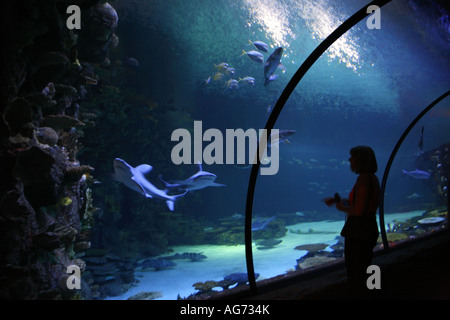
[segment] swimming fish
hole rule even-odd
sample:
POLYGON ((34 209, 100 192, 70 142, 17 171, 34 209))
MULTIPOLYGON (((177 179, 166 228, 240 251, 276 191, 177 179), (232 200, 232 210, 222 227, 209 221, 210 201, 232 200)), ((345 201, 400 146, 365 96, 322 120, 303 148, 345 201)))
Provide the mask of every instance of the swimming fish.
POLYGON ((431 175, 431 174, 425 171, 420 170, 416 169, 416 170, 408 172, 406 170, 402 170, 403 174, 407 175, 415 179, 424 179, 424 180, 428 179, 431 175))
POLYGON ((259 50, 264 52, 268 52, 268 45, 265 43, 261 41, 256 41, 252 42, 250 39, 249 42, 253 45, 259 50))
POLYGON ((188 191, 197 190, 212 186, 213 187, 217 187, 226 186, 226 185, 213 182, 218 178, 215 174, 208 172, 202 170, 202 166, 199 162, 198 164, 199 171, 197 173, 185 180, 171 180, 168 182, 164 181, 160 176, 160 180, 165 184, 168 189, 183 189, 188 191))
POLYGON ((420 198, 423 196, 417 193, 413 193, 405 198, 410 199, 415 199, 420 198))
POLYGON ((214 65, 215 67, 219 72, 224 71, 229 67, 229 64, 224 62, 217 65, 214 65))
POLYGON ((243 79, 239 78, 239 82, 243 82, 248 85, 254 85, 255 83, 255 78, 248 76, 243 78, 241 78, 243 79))
POLYGON ((246 55, 252 60, 258 63, 263 63, 264 61, 264 57, 262 53, 253 50, 248 52, 241 50, 244 52, 240 55, 246 55))
POLYGON ((271 134, 270 137, 270 141, 271 141, 270 145, 271 147, 276 146, 278 146, 280 142, 283 142, 290 143, 289 139, 288 141, 288 137, 289 137, 296 133, 296 130, 279 130, 277 135, 271 134))
POLYGON ((283 49, 282 47, 278 47, 268 58, 264 66, 264 76, 266 80, 265 81, 265 86, 271 81, 271 77, 281 62, 281 58, 283 53, 283 49))
POLYGON ((228 76, 233 76, 235 73, 235 69, 231 67, 229 67, 224 70, 225 74, 230 75, 228 76))
POLYGON ((142 164, 134 168, 120 158, 116 158, 114 161, 114 173, 113 175, 116 180, 123 183, 129 188, 139 193, 148 198, 157 198, 165 200, 170 211, 174 211, 174 204, 177 199, 187 193, 187 191, 182 194, 172 196, 167 194, 167 190, 160 190, 143 176, 149 172, 154 168, 147 164, 142 164))
POLYGON ((264 220, 258 218, 257 220, 252 223, 251 228, 252 231, 256 231, 265 229, 268 224, 276 218, 276 216, 274 216, 268 219, 264 220))
POLYGON ((239 87, 239 83, 238 81, 234 79, 232 79, 228 80, 225 84, 228 91, 229 88, 231 90, 240 88, 239 87))
POLYGON ((216 72, 213 76, 213 78, 212 76, 213 81, 219 81, 223 79, 224 75, 222 72, 216 72))

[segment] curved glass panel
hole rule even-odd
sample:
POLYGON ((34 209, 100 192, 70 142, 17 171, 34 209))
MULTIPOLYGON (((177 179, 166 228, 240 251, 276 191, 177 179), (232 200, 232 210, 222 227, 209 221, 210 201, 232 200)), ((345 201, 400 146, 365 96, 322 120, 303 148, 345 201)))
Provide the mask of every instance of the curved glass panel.
MULTIPOLYGON (((350 171, 348 161, 350 148, 359 145, 369 145, 374 149, 378 162, 378 176, 381 182, 383 171, 393 147, 402 133, 417 114, 434 99, 448 90, 449 83, 442 69, 448 70, 449 64, 442 50, 442 44, 438 38, 431 36, 425 39, 419 35, 430 28, 429 19, 433 19, 433 10, 429 6, 423 12, 411 4, 392 2, 381 9, 382 29, 369 29, 366 20, 362 21, 343 36, 317 61, 302 80, 287 102, 274 127, 280 129, 296 130, 296 134, 289 138, 290 144, 280 144, 279 150, 280 156, 279 172, 273 176, 259 176, 256 188, 253 213, 266 218, 275 217, 266 227, 267 232, 259 231, 253 233, 255 274, 259 274, 258 280, 296 270, 303 271, 338 260, 342 256, 343 240, 339 235, 344 222, 344 215, 332 207, 328 208, 321 202, 322 198, 333 196, 335 192, 347 197, 356 180, 356 175, 350 171), (271 241, 272 246, 265 246, 262 239, 271 241)), ((321 40, 329 34, 319 36, 326 26, 352 14, 349 6, 327 3, 326 10, 320 10, 320 4, 315 4, 309 12, 321 12, 316 16, 310 16, 306 19, 300 15, 296 22, 300 29, 311 31, 309 42, 321 40), (321 24, 317 21, 329 21, 321 24)), ((297 70, 290 62, 305 59, 301 54, 303 48, 308 47, 309 41, 292 39, 289 46, 296 54, 290 53, 283 60, 287 60, 286 75, 291 75, 297 70)), ((448 120, 439 117, 440 125, 435 127, 436 134, 448 140, 448 120)), ((389 188, 393 198, 405 205, 412 192, 404 196, 398 187, 389 188)), ((439 26, 434 27, 432 34, 439 33, 439 26)), ((382 248, 381 236, 377 248, 382 248)), ((425 206, 426 195, 420 205, 425 206)))
POLYGON ((449 141, 450 133, 448 117, 444 116, 450 112, 450 101, 447 97, 427 113, 415 126, 410 132, 399 149, 392 165, 385 192, 385 224, 387 240, 391 246, 395 246, 397 242, 418 238, 441 229, 447 225, 448 209, 448 181, 449 141))
MULTIPOLYGON (((85 128, 80 160, 95 167, 94 178, 103 183, 92 184, 92 199, 98 209, 92 233, 92 247, 79 256, 87 263, 83 278, 90 286, 90 297, 96 299, 176 299, 201 295, 213 297, 232 288, 247 290, 248 282, 244 242, 245 204, 254 144, 282 90, 303 61, 329 34, 366 3, 361 0, 336 1, 290 0, 153 1, 131 0, 113 4, 119 17, 119 25, 105 59, 89 66, 101 78, 100 85, 87 93, 92 98, 79 104, 86 120, 95 119, 95 125, 85 128), (282 66, 276 64, 265 76, 263 64, 278 47, 283 47, 282 66), (117 183, 108 179, 115 169, 117 183)), ((424 105, 448 88, 448 43, 440 40, 446 26, 434 23, 439 7, 433 2, 424 7, 410 2, 391 4, 381 10, 381 29, 369 29, 364 20, 339 39, 311 69, 288 101, 276 125, 282 134, 262 161, 276 171, 259 177, 255 196, 252 222, 253 258, 258 281, 293 271, 331 263, 342 256, 340 232, 345 216, 322 204, 321 199, 338 192, 344 197, 350 192, 356 176, 349 171, 348 150, 359 143, 375 148, 380 169, 384 167, 392 147, 403 130, 424 105)))

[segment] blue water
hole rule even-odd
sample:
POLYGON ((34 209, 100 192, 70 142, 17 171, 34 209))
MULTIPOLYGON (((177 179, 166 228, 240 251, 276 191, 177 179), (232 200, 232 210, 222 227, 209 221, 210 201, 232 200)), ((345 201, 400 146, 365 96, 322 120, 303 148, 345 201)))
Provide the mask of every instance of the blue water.
MULTIPOLYGON (((133 166, 147 162, 154 167, 153 180, 162 173, 165 178, 184 179, 197 171, 195 164, 175 166, 170 160, 171 147, 177 144, 169 140, 171 132, 178 128, 192 129, 194 120, 202 121, 203 129, 216 128, 223 132, 227 129, 263 129, 268 118, 268 108, 273 107, 287 83, 310 53, 337 27, 367 2, 360 0, 331 1, 295 0, 271 1, 266 0, 162 1, 135 1, 117 2, 116 9, 120 18, 118 32, 121 48, 115 54, 117 58, 134 57, 139 60, 140 66, 130 71, 123 85, 144 96, 159 108, 167 109, 158 120, 157 132, 143 120, 141 130, 161 140, 161 145, 136 145, 129 160, 133 166), (247 41, 261 40, 270 45, 269 53, 264 53, 265 60, 278 45, 284 48, 282 60, 285 70, 277 69, 278 79, 264 87, 263 67, 240 53, 256 49, 247 41), (215 65, 225 62, 236 69, 236 75, 205 84, 205 80, 217 72, 215 65), (241 84, 239 90, 226 90, 224 83, 227 79, 251 76, 256 79, 254 87, 241 84)), ((336 212, 325 207, 320 200, 337 192, 347 195, 357 177, 348 169, 349 148, 360 144, 372 146, 377 156, 380 181, 391 152, 400 136, 416 115, 450 87, 450 63, 448 59, 450 32, 443 7, 434 1, 393 1, 381 9, 381 29, 368 29, 364 20, 351 29, 318 60, 301 81, 287 102, 274 128, 296 130, 296 134, 280 145, 280 168, 275 176, 258 176, 253 211, 254 215, 270 217, 277 213, 304 212, 317 221, 342 218, 336 212)), ((424 149, 430 150, 448 142, 450 135, 449 117, 450 100, 446 99, 416 125, 400 150, 391 170, 386 191, 386 212, 400 212, 406 208, 413 210, 425 208, 424 203, 433 202, 433 189, 426 184, 401 177, 401 169, 413 170, 421 126, 425 126, 424 149), (407 198, 414 193, 419 194, 421 200, 407 198)), ((236 213, 244 214, 250 169, 237 169, 234 165, 204 164, 203 169, 218 175, 216 182, 226 184, 224 188, 207 188, 187 195, 176 203, 175 210, 187 217, 215 221, 236 213)), ((127 137, 117 134, 117 143, 130 153, 127 137)), ((121 155, 112 153, 105 163, 121 155)))
MULTIPOLYGON (((301 209, 317 209, 319 198, 337 191, 350 190, 354 177, 343 163, 348 159, 348 151, 353 145, 363 144, 372 146, 377 154, 381 175, 390 152, 403 131, 419 112, 448 89, 448 40, 448 30, 436 22, 437 6, 430 3, 394 2, 381 9, 381 29, 368 30, 365 19, 346 34, 316 62, 287 102, 275 128, 297 130, 290 143, 280 147, 281 165, 277 176, 261 178, 257 185, 258 195, 255 201, 255 211, 295 211, 301 209), (299 159, 306 164, 309 159, 310 166, 290 164, 294 159, 299 159), (320 190, 309 186, 321 185, 320 190)), ((123 7, 135 14, 134 21, 121 21, 121 32, 132 39, 125 39, 127 54, 137 57, 141 63, 137 84, 156 102, 174 97, 177 109, 173 117, 183 118, 188 113, 191 120, 202 120, 203 128, 234 129, 263 128, 268 118, 267 107, 275 104, 284 87, 304 60, 329 33, 360 7, 364 5, 365 1, 269 1, 223 1, 205 2, 169 1, 162 3, 147 3, 136 1, 133 6, 143 9, 139 12, 123 7), (266 41, 271 47, 271 53, 279 44, 286 49, 282 60, 285 70, 276 81, 264 88, 262 66, 241 55, 242 50, 257 50, 247 43, 249 39, 266 41), (224 82, 232 77, 227 77, 222 81, 211 81, 206 87, 202 82, 217 71, 213 66, 224 61, 237 70, 234 78, 252 76, 257 80, 254 87, 242 87, 237 91, 225 91, 224 82)), ((244 210, 248 172, 223 165, 212 165, 207 168, 219 176, 217 180, 230 186, 226 189, 202 190, 206 201, 205 208, 214 207, 215 215, 227 215, 231 212, 244 210)), ((433 148, 445 141, 438 139, 448 127, 428 125, 426 133, 426 147, 433 148)), ((183 119, 180 125, 193 125, 188 119, 183 119)))

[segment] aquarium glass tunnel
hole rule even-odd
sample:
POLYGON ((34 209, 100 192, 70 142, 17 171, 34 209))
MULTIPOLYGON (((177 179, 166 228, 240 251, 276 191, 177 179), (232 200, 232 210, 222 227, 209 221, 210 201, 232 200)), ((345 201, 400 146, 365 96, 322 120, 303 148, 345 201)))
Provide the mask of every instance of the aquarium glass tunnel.
POLYGON ((256 294, 262 283, 293 275, 299 277, 344 266, 344 239, 340 234, 346 215, 322 201, 337 194, 347 199, 358 176, 350 170, 350 148, 369 145, 375 152, 381 189, 377 218, 380 235, 374 250, 381 255, 402 246, 448 231, 450 140, 450 10, 445 0, 276 0, 167 0, 119 0, 94 4, 82 0, 69 11, 63 2, 54 0, 41 7, 36 3, 7 5, 20 19, 9 22, 16 46, 4 69, 14 75, 2 91, 14 92, 1 111, 0 134, 6 133, 7 147, 0 149, 2 167, 11 168, 11 173, 0 175, 9 183, 0 202, 2 212, 17 212, 21 214, 2 214, 2 257, 0 282, 9 284, 4 297, 88 299, 108 300, 225 298, 237 293, 256 294), (77 292, 65 287, 66 267, 81 268, 81 288, 77 292), (81 9, 81 23, 77 26, 77 8, 81 9), (22 69, 20 59, 30 64, 22 69), (22 286, 37 279, 34 286, 22 286))
MULTIPOLYGON (((429 1, 381 1, 371 4, 364 1, 224 1, 212 4, 193 1, 170 1, 162 3, 138 1, 117 4, 120 20, 117 32, 120 40, 116 55, 123 62, 118 68, 122 75, 110 75, 109 94, 103 97, 124 110, 104 108, 106 127, 109 117, 123 116, 111 134, 111 148, 103 144, 101 154, 82 154, 87 163, 102 159, 106 171, 113 171, 113 160, 119 157, 133 168, 146 163, 154 167, 145 177, 161 190, 168 189, 171 195, 178 195, 172 211, 164 199, 142 197, 129 184, 103 180, 93 199, 104 198, 98 230, 98 249, 92 248, 92 256, 113 254, 133 260, 135 282, 125 293, 105 295, 102 286, 112 286, 114 280, 98 286, 106 299, 126 299, 147 292, 162 300, 202 296, 217 297, 242 287, 256 289, 259 281, 290 273, 303 273, 343 261, 343 240, 339 233, 346 217, 333 207, 327 207, 321 200, 336 193, 347 196, 357 176, 349 170, 349 150, 356 145, 370 145, 376 153, 383 198, 379 213, 381 235, 375 250, 386 250, 400 242, 417 239, 446 227, 448 202, 449 98, 449 20, 441 3, 429 1), (264 154, 255 161, 254 138, 263 129, 279 129, 279 137, 264 154), (284 49, 270 75, 265 74, 264 65, 270 62, 279 47, 284 49), (240 148, 238 129, 245 136, 245 148, 240 148), (380 9, 368 11, 368 6, 375 4, 380 9)), ((93 276, 99 267, 92 264, 93 276)))

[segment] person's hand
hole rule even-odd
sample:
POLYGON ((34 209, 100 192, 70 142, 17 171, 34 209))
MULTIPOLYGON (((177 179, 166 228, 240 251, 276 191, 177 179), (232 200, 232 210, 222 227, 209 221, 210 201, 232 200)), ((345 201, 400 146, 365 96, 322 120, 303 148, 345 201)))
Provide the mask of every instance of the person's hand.
POLYGON ((335 202, 333 197, 328 197, 321 200, 328 206, 330 206, 334 204, 335 202))

